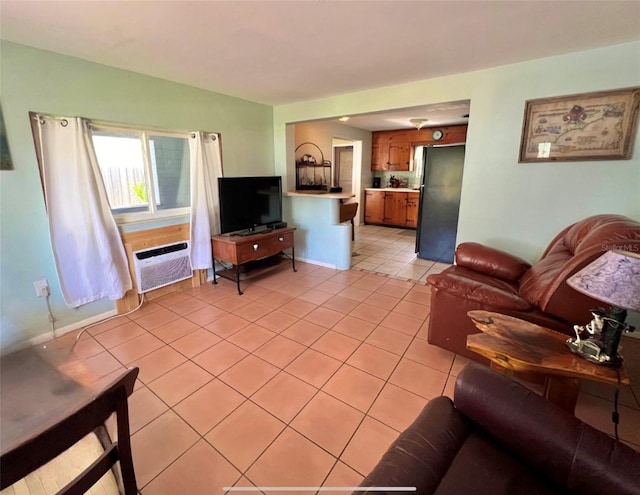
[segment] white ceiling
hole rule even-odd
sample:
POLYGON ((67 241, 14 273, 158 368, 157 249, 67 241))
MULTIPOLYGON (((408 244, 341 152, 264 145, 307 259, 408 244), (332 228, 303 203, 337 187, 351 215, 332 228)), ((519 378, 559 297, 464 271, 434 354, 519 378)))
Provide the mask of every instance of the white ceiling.
MULTIPOLYGON (((0 38, 265 104, 278 105, 486 68, 520 61, 640 40, 640 1, 242 1, 23 1, 0 0, 0 38)), ((461 115, 457 107, 451 117, 461 115)), ((437 118, 427 115, 431 124, 437 118)))

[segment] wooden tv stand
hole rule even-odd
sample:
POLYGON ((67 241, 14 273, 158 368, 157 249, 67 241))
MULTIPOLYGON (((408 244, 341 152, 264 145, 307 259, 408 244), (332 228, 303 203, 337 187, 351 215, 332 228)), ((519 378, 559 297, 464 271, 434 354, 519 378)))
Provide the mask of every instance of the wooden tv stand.
POLYGON ((296 271, 295 264, 294 228, 281 228, 244 236, 238 235, 224 235, 212 236, 211 241, 212 245, 213 271, 213 283, 217 285, 217 276, 236 281, 238 293, 243 294, 240 288, 240 266, 249 262, 264 259, 282 253, 286 255, 283 250, 291 249, 291 258, 293 271, 296 271), (215 260, 223 261, 234 265, 235 270, 231 269, 216 273, 215 260), (228 272, 235 272, 235 278, 228 272))

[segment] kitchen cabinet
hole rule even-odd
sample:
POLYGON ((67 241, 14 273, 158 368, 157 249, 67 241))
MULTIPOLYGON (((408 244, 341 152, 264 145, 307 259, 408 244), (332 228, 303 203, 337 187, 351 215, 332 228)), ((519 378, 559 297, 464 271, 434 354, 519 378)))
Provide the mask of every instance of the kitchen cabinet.
POLYGON ((389 131, 378 131, 372 132, 372 146, 371 171, 409 171, 413 170, 412 155, 415 146, 443 145, 458 144, 466 142, 467 125, 458 125, 454 126, 446 126, 417 129, 408 129, 389 131), (436 142, 431 135, 436 128, 443 132, 443 137, 436 142))
POLYGON ((385 191, 371 191, 367 190, 365 193, 365 223, 380 224, 384 223, 384 211, 385 191))
POLYGON ((419 199, 419 192, 407 192, 406 215, 406 226, 408 227, 417 228, 418 213, 419 199))
POLYGON ((385 192, 384 199, 384 223, 391 225, 404 226, 406 222, 407 193, 395 192, 385 192))
POLYGON ((413 192, 386 190, 375 191, 369 190, 365 190, 365 223, 391 226, 417 228, 417 224, 419 193, 413 192))

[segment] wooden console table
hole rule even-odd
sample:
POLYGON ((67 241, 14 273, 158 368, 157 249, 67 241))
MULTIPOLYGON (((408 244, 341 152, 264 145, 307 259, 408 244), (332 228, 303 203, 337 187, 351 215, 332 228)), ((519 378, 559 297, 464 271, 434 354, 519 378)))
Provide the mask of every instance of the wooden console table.
POLYGON ((286 255, 285 250, 290 249, 293 272, 296 271, 295 264, 294 228, 281 228, 245 236, 233 235, 235 236, 220 235, 211 237, 213 264, 213 283, 217 285, 217 276, 236 281, 238 293, 243 294, 240 288, 240 266, 250 262, 264 259, 282 253, 286 255), (223 261, 234 265, 235 270, 231 269, 216 273, 215 260, 223 261), (230 271, 235 272, 235 276, 229 275, 230 271))
POLYGON ((469 316, 482 333, 469 335, 467 339, 467 348, 491 360, 491 368, 501 372, 512 372, 523 377, 535 375, 544 378, 544 397, 573 413, 577 401, 581 379, 590 380, 614 385, 618 383, 629 385, 629 376, 623 366, 615 368, 590 362, 569 350, 566 345, 567 335, 507 315, 479 310, 468 311, 469 316))

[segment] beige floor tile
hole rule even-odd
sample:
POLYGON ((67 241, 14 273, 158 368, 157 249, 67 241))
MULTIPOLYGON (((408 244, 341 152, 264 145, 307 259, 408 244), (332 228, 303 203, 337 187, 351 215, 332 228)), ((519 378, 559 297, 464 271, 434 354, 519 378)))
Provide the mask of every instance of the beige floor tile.
POLYGON ((332 298, 334 294, 316 288, 312 288, 298 296, 299 299, 309 302, 316 305, 320 305, 327 301, 328 299, 332 298))
POLYGON ((424 305, 403 300, 399 302, 393 310, 393 313, 396 313, 410 317, 423 321, 430 313, 430 308, 424 305))
POLYGON ((277 309, 257 320, 255 323, 276 333, 280 333, 297 321, 299 318, 283 311, 277 309))
POLYGON ((109 349, 133 339, 134 338, 147 334, 146 330, 135 322, 126 320, 122 320, 119 325, 113 327, 94 336, 95 340, 105 348, 109 349))
MULTIPOLYGON (((250 401, 246 401, 228 416, 209 433, 205 437, 207 441, 238 469, 243 472, 253 463, 280 433, 286 425, 250 401)), ((251 477, 251 481, 256 481, 251 477)))
POLYGON ((291 427, 338 458, 364 417, 364 413, 323 392, 319 392, 304 408, 292 422, 291 427))
POLYGON ((318 391, 318 389, 299 379, 285 372, 280 372, 251 397, 251 400, 284 422, 288 424, 294 417, 318 391))
POLYGON ((194 313, 196 311, 200 310, 209 306, 208 303, 200 299, 192 297, 188 297, 188 299, 173 303, 169 305, 165 304, 166 307, 175 313, 179 315, 183 316, 194 313))
POLYGON ((180 306, 182 302, 187 305, 189 304, 189 301, 193 299, 193 296, 188 293, 184 291, 177 291, 170 294, 161 297, 153 300, 154 302, 162 306, 169 308, 173 305, 180 306))
POLYGON ((223 487, 233 486, 241 476, 240 472, 204 440, 200 440, 165 470, 144 489, 144 495, 175 495, 179 493, 193 495, 223 494, 223 487))
POLYGON ((247 477, 258 486, 320 486, 335 463, 335 458, 292 429, 288 427, 259 458, 246 473, 247 477))
POLYGON ((140 368, 138 379, 145 383, 149 383, 162 375, 178 366, 187 360, 184 356, 169 346, 163 346, 141 358, 131 362, 128 366, 136 366, 140 368))
POLYGON ((367 299, 365 299, 364 303, 373 306, 391 311, 393 308, 399 304, 400 300, 399 298, 377 292, 373 292, 367 299))
POLYGON ((209 331, 203 328, 200 328, 169 344, 176 350, 187 357, 192 358, 221 341, 221 338, 209 331))
POLYGON ((330 309, 337 311, 344 314, 348 314, 360 304, 358 301, 337 295, 327 301, 323 304, 323 308, 330 309))
POLYGON ((248 352, 226 341, 222 341, 193 358, 194 362, 216 377, 248 355, 248 352))
POLYGON ((163 342, 151 334, 144 332, 146 333, 110 349, 110 353, 123 364, 128 364, 164 346, 163 342))
POLYGON ((375 323, 368 322, 358 318, 349 315, 346 316, 334 326, 332 330, 334 331, 362 341, 366 339, 373 331, 376 327, 375 323))
POLYGON ((390 329, 379 326, 369 335, 365 341, 367 343, 394 353, 400 355, 404 353, 412 340, 410 336, 390 329))
POLYGON ((245 397, 218 379, 214 379, 202 387, 174 406, 174 410, 201 435, 205 435, 209 431, 245 401, 245 397))
POLYGON ((251 396, 260 388, 280 371, 278 368, 267 362, 252 355, 249 355, 220 375, 219 378, 224 382, 247 397, 251 396))
POLYGON ((205 326, 210 323, 223 316, 229 311, 233 311, 231 309, 227 309, 222 307, 218 307, 211 305, 207 305, 207 306, 186 315, 185 314, 185 318, 191 321, 200 326, 205 326))
POLYGON ((307 349, 285 368, 286 371, 312 385, 318 388, 322 387, 341 365, 341 362, 337 360, 312 349, 307 349))
POLYGON ((166 343, 170 343, 190 333, 199 328, 198 325, 185 318, 180 318, 151 330, 151 333, 166 343))
POLYGON ((129 406, 129 418, 131 435, 167 411, 170 408, 163 402, 151 391, 146 387, 142 387, 134 391, 128 400, 129 406))
POLYGON ((246 327, 250 324, 250 321, 235 314, 228 313, 206 325, 204 328, 222 338, 228 338, 240 330, 246 327))
POLYGON ((390 383, 387 383, 376 400, 368 413, 368 415, 393 428, 399 432, 404 431, 417 417, 428 402, 425 398, 398 387, 390 383))
POLYGON ((343 313, 333 310, 321 307, 318 307, 305 316, 304 319, 311 322, 324 327, 330 329, 337 323, 345 316, 343 313))
POLYGON ((213 376, 200 367, 189 361, 188 361, 160 377, 147 385, 154 393, 170 406, 174 406, 179 402, 204 385, 213 379, 213 376))
POLYGON ((361 474, 366 476, 375 466, 390 445, 398 437, 398 432, 378 421, 370 417, 366 417, 358 429, 340 458, 341 461, 361 474))
POLYGON ((343 401, 361 411, 366 412, 373 403, 384 384, 384 381, 369 374, 348 365, 343 365, 322 388, 323 391, 343 401))
MULTIPOLYGON (((614 435, 614 426, 611 420, 611 414, 614 409, 613 403, 609 401, 584 393, 580 393, 577 401, 575 412, 575 416, 579 419, 599 430, 604 432, 610 435, 614 435)), ((640 445, 640 415, 640 410, 635 409, 619 404, 618 409, 620 418, 618 428, 619 438, 637 445, 640 445)))
POLYGON ((384 308, 370 305, 371 304, 362 303, 353 310, 351 311, 350 316, 364 320, 372 323, 377 324, 381 323, 389 314, 389 310, 384 308))
POLYGON ((284 368, 306 349, 306 346, 282 336, 277 335, 254 352, 255 355, 276 366, 279 368, 284 368))
MULTIPOLYGON (((334 295, 338 293, 343 290, 346 286, 345 284, 336 282, 334 281, 326 280, 316 287, 316 288, 324 291, 334 295)), ((330 278, 334 276, 332 274, 330 278)))
MULTIPOLYGON (((115 317, 111 319, 107 319, 101 322, 93 324, 93 325, 86 327, 86 333, 95 336, 108 330, 125 324, 135 320, 136 319, 132 317, 136 314, 134 313, 128 316, 130 317, 125 316, 115 317)), ((161 309, 161 306, 155 304, 152 309, 152 312, 161 309)), ((136 313, 140 314, 147 306, 143 306, 143 307, 136 312, 136 313)))
POLYGON ((333 488, 342 487, 351 488, 358 487, 365 477, 358 473, 342 462, 338 461, 323 484, 324 487, 335 487, 333 488))
POLYGON ((345 335, 329 330, 312 345, 311 348, 330 356, 340 361, 345 361, 361 343, 360 341, 345 335))
POLYGON ((131 444, 138 487, 143 489, 153 479, 198 441, 199 437, 197 433, 173 411, 169 410, 139 431, 132 435, 131 444))
POLYGON ((402 359, 392 375, 389 379, 389 383, 391 383, 423 397, 429 399, 442 395, 447 379, 447 374, 417 363, 407 359, 402 359))
POLYGON ((380 324, 380 326, 394 330, 403 333, 412 337, 416 335, 424 321, 424 320, 394 312, 389 313, 380 324))
POLYGON ((254 322, 259 319, 265 316, 274 310, 272 307, 262 304, 258 302, 253 301, 249 303, 234 311, 234 314, 252 322, 254 322))
POLYGON ((299 299, 292 299, 284 304, 279 308, 280 310, 296 317, 301 318, 313 310, 317 307, 317 305, 307 301, 303 301, 299 299))
POLYGON ((147 330, 152 330, 157 327, 162 326, 171 321, 178 319, 179 315, 163 307, 159 307, 159 309, 139 317, 135 319, 136 323, 147 330))
POLYGON ((388 379, 400 359, 399 355, 392 353, 371 345, 363 343, 349 358, 346 362, 350 365, 384 380, 388 379))
POLYGON ((355 301, 362 302, 368 298, 371 294, 373 290, 365 290, 357 287, 349 286, 339 293, 338 292, 338 296, 353 300, 355 301))
POLYGON ((456 354, 439 347, 429 344, 426 340, 414 339, 409 346, 404 357, 411 360, 438 370, 448 374, 451 369, 456 354))
POLYGON ((299 320, 281 333, 281 335, 306 346, 310 346, 329 330, 325 328, 305 320, 299 320))
POLYGON ((230 342, 250 352, 252 352, 276 336, 277 334, 266 329, 258 325, 251 323, 251 324, 243 328, 227 339, 230 342))

